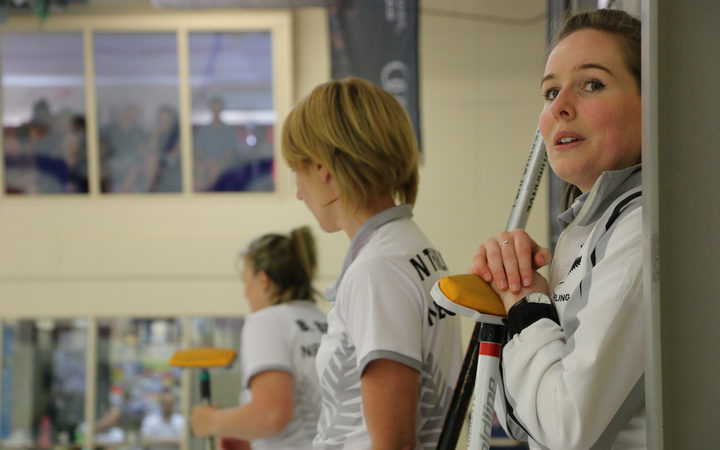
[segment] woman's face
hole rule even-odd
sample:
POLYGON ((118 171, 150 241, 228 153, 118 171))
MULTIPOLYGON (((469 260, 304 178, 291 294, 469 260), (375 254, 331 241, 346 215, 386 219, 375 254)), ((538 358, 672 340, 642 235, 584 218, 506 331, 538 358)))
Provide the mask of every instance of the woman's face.
POLYGON ((619 45, 611 34, 591 29, 586 29, 573 33, 558 43, 549 56, 541 86, 545 104, 539 119, 539 126, 545 142, 550 164, 557 175, 564 180, 579 187, 582 192, 590 190, 599 176, 605 171, 622 169, 640 162, 641 142, 641 100, 638 86, 623 60, 619 45))
POLYGON ((274 304, 272 296, 272 290, 266 275, 261 271, 256 271, 250 262, 246 261, 243 268, 242 276, 244 283, 244 290, 245 296, 248 301, 251 311, 254 312, 274 304))

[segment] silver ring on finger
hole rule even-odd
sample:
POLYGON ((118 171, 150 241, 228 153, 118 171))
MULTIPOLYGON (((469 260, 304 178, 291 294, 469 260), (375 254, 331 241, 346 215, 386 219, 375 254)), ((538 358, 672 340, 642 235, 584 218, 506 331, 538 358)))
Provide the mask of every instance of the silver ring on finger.
POLYGON ((510 243, 509 240, 505 240, 501 242, 500 245, 501 248, 510 243))

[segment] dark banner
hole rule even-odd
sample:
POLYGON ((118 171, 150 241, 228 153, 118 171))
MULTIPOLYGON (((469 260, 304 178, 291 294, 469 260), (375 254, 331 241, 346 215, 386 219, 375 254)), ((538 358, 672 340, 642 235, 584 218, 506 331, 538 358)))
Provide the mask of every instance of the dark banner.
POLYGON ((418 0, 338 0, 330 2, 329 17, 331 44, 332 78, 338 79, 350 76, 358 76, 374 83, 394 95, 407 110, 420 143, 419 83, 418 48, 418 0))
POLYGON ((153 6, 160 8, 178 8, 183 9, 206 8, 230 8, 234 7, 249 8, 283 8, 300 7, 325 6, 332 0, 152 0, 153 6))

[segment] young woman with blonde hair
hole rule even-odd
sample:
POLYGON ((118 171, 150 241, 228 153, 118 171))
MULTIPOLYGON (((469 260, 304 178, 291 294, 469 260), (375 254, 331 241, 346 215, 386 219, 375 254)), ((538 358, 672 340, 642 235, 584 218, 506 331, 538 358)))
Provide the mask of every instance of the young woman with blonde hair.
POLYGON ((388 93, 366 81, 356 78, 324 83, 317 87, 291 111, 283 126, 282 149, 285 160, 296 174, 297 194, 315 216, 323 230, 329 232, 344 231, 351 241, 339 278, 324 294, 334 305, 328 316, 328 334, 323 337, 316 363, 323 395, 322 410, 314 448, 380 449, 435 448, 459 370, 461 355, 458 321, 433 304, 429 293, 434 282, 448 273, 441 254, 424 235, 412 218, 412 208, 418 192, 418 149, 410 121, 398 101, 388 93))
POLYGON ((308 227, 302 227, 291 231, 289 235, 266 234, 253 241, 241 255, 245 294, 252 312, 247 318, 242 331, 241 363, 244 390, 241 395, 241 406, 227 409, 201 405, 194 407, 191 418, 194 433, 198 436, 220 435, 227 438, 221 441, 222 449, 247 448, 226 437, 252 442, 252 449, 309 449, 316 432, 320 401, 320 394, 314 361, 321 337, 327 327, 325 315, 315 306, 315 292, 312 283, 317 267, 315 241, 308 227))

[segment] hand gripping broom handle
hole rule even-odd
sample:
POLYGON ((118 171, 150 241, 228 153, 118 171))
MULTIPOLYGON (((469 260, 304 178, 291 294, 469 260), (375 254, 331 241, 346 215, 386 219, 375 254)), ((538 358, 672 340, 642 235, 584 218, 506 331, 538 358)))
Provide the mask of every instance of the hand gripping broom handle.
MULTIPOLYGON (((482 323, 476 323, 468 347, 438 443, 437 448, 442 450, 455 449, 474 389, 478 359, 482 323)), ((525 227, 531 209, 543 174, 546 162, 546 152, 541 133, 538 128, 535 134, 525 168, 510 214, 506 227, 506 232, 525 227)))

